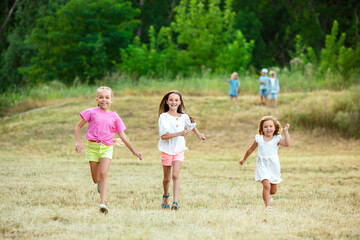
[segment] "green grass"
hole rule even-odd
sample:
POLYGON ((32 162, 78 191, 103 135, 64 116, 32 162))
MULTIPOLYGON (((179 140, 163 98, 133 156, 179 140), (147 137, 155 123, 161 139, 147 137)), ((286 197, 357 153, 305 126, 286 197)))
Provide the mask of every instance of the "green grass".
MULTIPOLYGON (((207 141, 201 142, 192 134, 187 137, 187 150, 181 173, 180 212, 161 211, 162 181, 162 169, 158 149, 157 108, 163 94, 134 93, 129 90, 115 91, 115 99, 112 108, 118 112, 127 126, 126 132, 136 149, 144 154, 145 158, 141 163, 125 148, 115 148, 114 155, 109 174, 108 206, 111 212, 105 216, 98 212, 99 195, 91 179, 89 166, 82 155, 76 155, 73 128, 80 118, 79 112, 95 105, 93 92, 80 97, 69 96, 65 99, 54 99, 51 107, 5 117, 0 120, 0 129, 2 136, 0 143, 0 173, 2 177, 0 184, 0 238, 7 239, 214 239, 360 239, 360 207, 360 140, 344 138, 341 132, 327 130, 323 127, 300 127, 295 119, 290 118, 294 105, 291 99, 300 104, 317 99, 334 99, 335 105, 350 93, 346 90, 341 92, 317 91, 315 95, 310 93, 286 93, 281 95, 278 109, 260 107, 258 95, 244 94, 240 96, 241 110, 229 110, 229 102, 226 96, 214 94, 197 96, 184 94, 184 101, 191 114, 197 117, 198 129, 207 135, 207 141), (290 122, 291 147, 279 149, 283 181, 279 186, 272 212, 265 212, 261 196, 262 186, 254 180, 256 152, 242 167, 237 163, 253 140, 261 116, 271 114, 277 116, 283 125, 290 122)), ((82 137, 85 142, 86 129, 82 129, 82 137)))
MULTIPOLYGON (((109 86, 125 95, 147 95, 162 94, 170 89, 181 89, 184 94, 195 96, 222 96, 228 94, 229 86, 226 82, 230 77, 230 73, 221 75, 207 72, 203 74, 194 74, 190 76, 184 77, 179 76, 173 79, 165 77, 162 79, 154 79, 146 77, 141 77, 137 82, 127 76, 121 75, 116 73, 106 77, 92 86, 81 84, 76 80, 71 88, 58 81, 54 81, 46 84, 40 84, 32 86, 27 86, 0 94, 0 117, 14 114, 20 112, 39 107, 53 104, 59 99, 69 98, 79 96, 93 96, 95 90, 98 86, 105 85, 109 86)), ((346 81, 342 76, 330 73, 322 75, 318 73, 309 71, 302 72, 298 71, 289 72, 286 68, 282 69, 274 67, 269 69, 275 70, 280 81, 281 92, 308 92, 327 89, 330 90, 344 90, 360 84, 359 74, 353 74, 346 81)), ((258 81, 259 75, 251 74, 247 73, 239 76, 241 94, 254 94, 258 93, 259 86, 258 81)))

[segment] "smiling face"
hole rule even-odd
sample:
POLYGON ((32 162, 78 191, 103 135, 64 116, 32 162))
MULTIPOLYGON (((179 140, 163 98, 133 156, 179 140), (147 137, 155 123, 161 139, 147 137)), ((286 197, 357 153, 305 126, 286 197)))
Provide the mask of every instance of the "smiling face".
POLYGON ((263 123, 263 127, 262 129, 265 136, 270 137, 274 135, 275 129, 274 121, 272 120, 268 120, 263 123))
POLYGON ((178 107, 182 104, 181 100, 179 95, 175 93, 171 93, 166 101, 166 103, 169 107, 169 111, 173 111, 177 112, 178 107))
POLYGON ((112 94, 111 90, 107 89, 101 89, 97 91, 97 96, 96 100, 98 104, 98 105, 101 109, 105 111, 109 111, 109 108, 112 102, 112 94))

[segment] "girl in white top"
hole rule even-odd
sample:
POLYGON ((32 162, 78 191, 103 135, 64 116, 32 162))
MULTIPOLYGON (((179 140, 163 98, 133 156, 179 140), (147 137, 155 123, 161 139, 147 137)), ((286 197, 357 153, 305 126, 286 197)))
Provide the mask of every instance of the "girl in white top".
POLYGON ((282 181, 281 177, 280 168, 280 164, 278 156, 278 147, 279 145, 287 147, 290 146, 290 136, 288 132, 290 125, 286 124, 283 130, 284 130, 285 139, 282 139, 280 133, 281 129, 281 125, 275 117, 271 116, 264 116, 259 123, 258 132, 252 144, 248 149, 245 154, 245 155, 239 162, 242 166, 246 160, 254 150, 258 147, 257 165, 256 170, 255 176, 255 180, 261 182, 263 185, 263 192, 262 194, 266 209, 270 210, 273 208, 269 205, 274 201, 270 195, 274 195, 277 190, 277 185, 282 181))
POLYGON ((173 201, 171 209, 175 211, 179 209, 178 201, 180 188, 180 184, 179 175, 182 163, 184 159, 184 151, 187 150, 185 143, 185 136, 187 136, 190 131, 194 132, 200 140, 205 140, 205 135, 200 133, 195 126, 197 126, 193 119, 187 114, 183 112, 185 108, 181 93, 175 89, 166 94, 161 101, 159 108, 159 112, 158 119, 160 140, 159 141, 158 148, 161 152, 161 157, 164 175, 163 182, 163 188, 164 192, 162 200, 162 209, 169 209, 168 199, 170 195, 169 192, 169 187, 171 176, 171 170, 172 168, 173 191, 173 201))

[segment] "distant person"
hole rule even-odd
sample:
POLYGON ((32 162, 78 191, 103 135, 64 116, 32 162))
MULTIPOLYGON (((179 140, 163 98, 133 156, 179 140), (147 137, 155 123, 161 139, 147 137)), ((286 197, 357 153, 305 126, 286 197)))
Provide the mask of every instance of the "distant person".
POLYGON ((255 139, 250 147, 249 147, 244 156, 239 162, 242 165, 255 149, 258 147, 257 164, 255 176, 255 180, 261 182, 263 186, 262 196, 267 210, 272 210, 271 204, 273 201, 271 195, 274 195, 277 191, 277 185, 282 181, 281 177, 280 168, 280 164, 278 156, 278 151, 279 145, 287 147, 290 146, 290 136, 288 132, 290 125, 288 124, 285 125, 284 130, 285 140, 280 136, 281 126, 279 122, 275 117, 271 116, 264 116, 260 121, 258 129, 258 133, 255 137, 255 139))
POLYGON ((276 78, 276 74, 274 71, 270 71, 270 76, 269 80, 268 89, 270 104, 272 107, 277 108, 277 104, 278 94, 280 90, 279 81, 277 77, 276 78))
POLYGON ((170 209, 168 201, 170 195, 169 190, 169 186, 172 174, 173 186, 173 202, 170 210, 177 210, 180 208, 178 203, 180 188, 180 180, 179 175, 182 164, 184 160, 184 153, 187 149, 185 145, 185 136, 187 136, 190 131, 194 132, 200 140, 205 140, 205 135, 200 133, 195 126, 196 126, 194 119, 184 112, 185 108, 181 93, 176 90, 172 90, 165 95, 162 99, 159 107, 158 120, 160 140, 159 139, 158 148, 161 152, 161 159, 163 167, 164 176, 163 181, 163 189, 164 191, 162 201, 162 209, 170 209))
POLYGON ((133 154, 142 160, 143 155, 135 150, 125 132, 126 127, 116 112, 109 110, 113 100, 113 93, 111 88, 107 87, 99 87, 96 92, 96 100, 99 106, 88 109, 80 113, 81 119, 75 127, 76 149, 77 153, 81 153, 83 151, 84 147, 81 140, 80 132, 82 127, 88 122, 89 124, 86 137, 87 141, 87 147, 85 159, 90 163, 91 174, 94 183, 97 183, 98 191, 100 194, 100 203, 99 208, 101 212, 106 214, 110 211, 105 204, 106 202, 108 184, 107 181, 107 176, 113 154, 114 132, 118 134, 121 139, 133 154))
POLYGON ((227 81, 230 85, 229 97, 230 101, 230 108, 233 109, 233 99, 236 99, 237 110, 238 109, 240 108, 239 103, 238 97, 240 84, 239 85, 238 74, 239 73, 235 72, 231 74, 231 78, 228 80, 227 81))
POLYGON ((266 105, 267 97, 268 92, 267 94, 268 83, 269 79, 267 75, 269 69, 263 68, 261 72, 262 74, 263 75, 259 77, 260 91, 261 105, 265 106, 266 105))

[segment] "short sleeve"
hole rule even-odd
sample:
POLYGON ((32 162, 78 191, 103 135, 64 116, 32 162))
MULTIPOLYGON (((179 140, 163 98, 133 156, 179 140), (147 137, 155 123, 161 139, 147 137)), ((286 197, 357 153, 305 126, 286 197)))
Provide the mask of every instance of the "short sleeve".
POLYGON ((119 133, 124 131, 126 128, 125 124, 123 122, 119 116, 116 112, 114 112, 115 116, 114 118, 115 118, 113 129, 113 132, 119 133))
POLYGON ((159 135, 160 137, 167 133, 170 133, 170 127, 164 116, 165 115, 160 115, 158 122, 159 128, 159 135))
POLYGON ((276 143, 279 143, 282 138, 280 134, 276 136, 275 137, 276 143))
POLYGON ((257 134, 256 133, 255 140, 257 143, 260 141, 261 135, 257 134))
POLYGON ((91 109, 92 111, 91 107, 90 109, 85 110, 80 113, 80 116, 87 122, 89 122, 91 119, 91 109))
POLYGON ((191 131, 196 125, 195 121, 194 124, 193 122, 192 124, 190 118, 188 114, 184 114, 185 120, 185 126, 187 130, 191 131))

